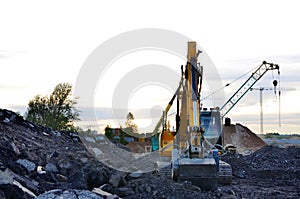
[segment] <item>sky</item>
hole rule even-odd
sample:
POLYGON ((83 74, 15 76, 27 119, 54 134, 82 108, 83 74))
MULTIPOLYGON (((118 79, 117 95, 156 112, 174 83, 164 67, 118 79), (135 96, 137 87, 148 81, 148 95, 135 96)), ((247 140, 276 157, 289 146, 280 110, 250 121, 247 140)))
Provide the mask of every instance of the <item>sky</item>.
MULTIPOLYGON (((271 91, 263 91, 264 132, 300 133, 300 107, 297 102, 300 98, 299 82, 300 64, 300 29, 297 22, 300 17, 297 1, 231 1, 148 1, 55 1, 13 1, 0 1, 0 65, 1 69, 0 88, 0 108, 10 109, 21 113, 25 112, 28 102, 37 94, 46 95, 51 93, 56 84, 63 82, 68 82, 75 85, 80 71, 85 61, 96 48, 108 40, 115 36, 129 31, 146 28, 164 29, 176 32, 194 40, 202 47, 214 63, 224 85, 231 82, 241 76, 245 76, 224 89, 226 99, 249 77, 254 68, 260 65, 263 60, 278 64, 280 68, 280 84, 283 92, 280 99, 271 91), (279 124, 279 100, 281 104, 280 125, 279 124)), ((103 92, 95 92, 95 104, 97 119, 100 123, 95 124, 91 122, 87 107, 82 108, 82 121, 80 125, 95 127, 99 124, 102 129, 107 124, 115 126, 125 123, 120 117, 115 122, 110 110, 112 102, 113 90, 125 74, 141 65, 158 64, 172 67, 186 64, 184 60, 167 52, 148 50, 150 51, 129 53, 112 62, 106 74, 98 83, 97 88, 105 87, 105 97, 103 92)), ((173 94, 175 88, 154 84, 142 86, 132 92, 128 101, 128 108, 133 112, 140 127, 156 123, 161 111, 166 105, 173 94)), ((228 115, 234 123, 244 124, 256 133, 260 133, 260 114, 259 91, 249 91, 228 115)), ((254 87, 272 87, 272 81, 279 76, 274 72, 268 72, 254 87)), ((174 79, 174 86, 178 84, 179 78, 175 75, 167 78, 174 79)))

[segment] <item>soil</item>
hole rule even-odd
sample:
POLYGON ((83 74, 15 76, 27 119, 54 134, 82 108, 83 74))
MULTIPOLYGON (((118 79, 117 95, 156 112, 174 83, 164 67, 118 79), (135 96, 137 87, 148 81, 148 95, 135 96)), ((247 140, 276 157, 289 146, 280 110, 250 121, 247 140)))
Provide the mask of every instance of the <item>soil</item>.
POLYGON ((221 158, 232 166, 233 174, 233 182, 231 186, 232 190, 238 194, 239 198, 300 198, 300 148, 295 146, 286 148, 281 148, 273 146, 267 146, 251 154, 246 156, 231 154, 230 153, 221 158))
POLYGON ((223 127, 222 132, 224 136, 224 146, 231 144, 235 146, 236 148, 237 153, 242 154, 249 154, 267 145, 266 144, 259 136, 258 136, 245 126, 242 125, 238 123, 237 124, 225 125, 223 127))
POLYGON ((72 132, 60 132, 28 122, 12 111, 0 109, 0 198, 32 198, 41 196, 37 198, 47 198, 47 192, 52 190, 50 198, 55 198, 52 194, 66 194, 75 193, 74 197, 80 198, 78 194, 82 192, 77 190, 84 190, 84 198, 98 198, 91 191, 97 188, 113 195, 108 196, 96 194, 101 198, 194 198, 300 198, 300 147, 281 148, 273 146, 266 146, 249 155, 227 154, 220 158, 231 165, 233 170, 233 181, 231 185, 220 185, 216 191, 204 191, 188 182, 178 183, 171 180, 168 167, 157 172, 150 172, 132 175, 132 173, 118 171, 110 168, 99 161, 87 150, 77 134, 72 132))

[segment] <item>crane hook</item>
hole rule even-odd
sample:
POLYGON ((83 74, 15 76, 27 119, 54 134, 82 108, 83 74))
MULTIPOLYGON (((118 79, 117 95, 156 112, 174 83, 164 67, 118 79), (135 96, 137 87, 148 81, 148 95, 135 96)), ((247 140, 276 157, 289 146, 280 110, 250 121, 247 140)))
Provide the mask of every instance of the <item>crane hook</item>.
POLYGON ((278 81, 277 80, 273 80, 274 90, 275 96, 276 94, 276 88, 278 84, 278 81))

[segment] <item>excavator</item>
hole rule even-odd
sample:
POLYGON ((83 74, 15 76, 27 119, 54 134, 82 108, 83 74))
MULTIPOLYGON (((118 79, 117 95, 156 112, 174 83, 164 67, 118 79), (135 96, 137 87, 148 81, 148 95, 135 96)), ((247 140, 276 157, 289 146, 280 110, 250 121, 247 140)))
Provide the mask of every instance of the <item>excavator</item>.
MULTIPOLYGON (((180 113, 178 116, 178 126, 176 126, 177 131, 173 141, 174 143, 172 151, 171 150, 172 179, 176 181, 183 182, 188 181, 195 185, 199 186, 202 189, 209 190, 213 190, 217 188, 220 165, 218 154, 218 150, 214 150, 212 146, 207 148, 204 144, 206 141, 209 145, 210 143, 204 136, 205 130, 201 124, 201 109, 200 96, 202 88, 203 72, 203 67, 197 65, 197 58, 199 54, 196 50, 196 42, 188 42, 188 50, 187 63, 184 71, 182 68, 182 78, 180 83, 181 91, 178 95, 179 100, 177 101, 180 107, 181 105, 180 113)), ((231 176, 231 169, 230 165, 224 162, 229 169, 229 176, 231 176)))
MULTIPOLYGON (((204 190, 216 190, 218 183, 231 184, 232 170, 229 164, 220 160, 220 150, 225 152, 224 141, 225 136, 222 132, 222 121, 224 117, 257 81, 269 70, 279 70, 279 66, 274 64, 268 63, 264 61, 262 64, 225 104, 220 108, 210 108, 210 110, 203 108, 201 102, 200 104, 203 76, 203 66, 199 65, 197 60, 201 51, 197 51, 197 46, 196 42, 188 42, 187 63, 185 67, 181 66, 181 78, 177 89, 163 113, 152 134, 152 150, 158 150, 162 156, 167 156, 171 157, 172 173, 172 179, 181 182, 188 181, 204 190), (177 100, 176 127, 176 132, 173 132, 168 129, 166 123, 166 116, 176 98, 177 100), (158 134, 158 129, 163 126, 162 132, 158 134)), ((228 125, 228 119, 226 118, 227 123, 228 125)))

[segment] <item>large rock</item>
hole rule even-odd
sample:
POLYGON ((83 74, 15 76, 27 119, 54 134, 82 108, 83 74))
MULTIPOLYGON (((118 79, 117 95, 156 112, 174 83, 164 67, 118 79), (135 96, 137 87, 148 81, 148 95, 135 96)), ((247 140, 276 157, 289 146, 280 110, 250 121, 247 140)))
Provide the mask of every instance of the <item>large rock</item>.
POLYGON ((130 195, 134 195, 135 192, 134 192, 132 188, 124 187, 120 187, 122 188, 117 188, 115 191, 115 193, 121 197, 130 196, 130 195))
POLYGON ((92 167, 92 164, 89 168, 88 166, 86 173, 87 173, 87 183, 88 189, 91 189, 95 187, 98 187, 104 184, 108 183, 109 179, 108 171, 105 168, 101 167, 95 165, 95 167, 92 167))
POLYGON ((124 177, 125 179, 126 173, 119 171, 118 171, 113 174, 111 176, 109 180, 109 183, 114 187, 119 187, 121 185, 126 183, 124 177))
POLYGON ((19 159, 18 158, 17 163, 23 166, 29 171, 30 171, 30 172, 35 170, 36 166, 35 163, 32 162, 26 159, 19 159))
POLYGON ((45 171, 50 172, 58 172, 58 170, 55 164, 51 163, 47 163, 47 165, 45 167, 45 171))
POLYGON ((11 173, 7 168, 5 171, 1 171, 0 169, 0 184, 12 184, 14 179, 12 174, 11 173))
POLYGON ((70 169, 72 167, 72 163, 69 161, 65 159, 62 159, 58 161, 58 166, 62 169, 70 169))
POLYGON ((3 199, 32 199, 33 197, 25 192, 19 187, 15 185, 11 184, 0 184, 0 198, 3 199))
POLYGON ((138 172, 133 172, 128 175, 129 177, 134 178, 138 178, 142 176, 143 174, 143 172, 141 171, 136 171, 138 172))
POLYGON ((32 180, 29 178, 22 176, 19 175, 10 170, 11 169, 6 168, 5 171, 1 171, 0 169, 0 185, 12 185, 10 186, 5 186, 10 189, 15 189, 15 186, 22 190, 23 193, 24 191, 24 195, 27 195, 33 197, 38 190, 38 184, 36 181, 32 180), (34 191, 35 193, 31 192, 34 191))
POLYGON ((70 184, 70 188, 75 189, 88 189, 86 174, 85 173, 81 171, 77 171, 77 172, 70 176, 68 180, 69 184, 70 184))
POLYGON ((57 190, 52 190, 48 192, 42 194, 35 198, 36 199, 102 199, 104 198, 90 191, 84 190, 77 190, 73 189, 67 190, 64 191, 60 189, 55 189, 57 190))

